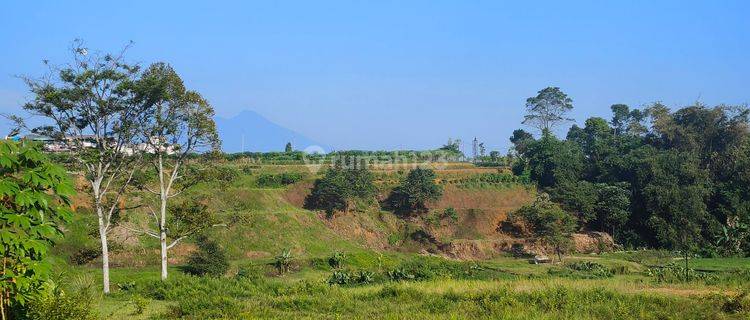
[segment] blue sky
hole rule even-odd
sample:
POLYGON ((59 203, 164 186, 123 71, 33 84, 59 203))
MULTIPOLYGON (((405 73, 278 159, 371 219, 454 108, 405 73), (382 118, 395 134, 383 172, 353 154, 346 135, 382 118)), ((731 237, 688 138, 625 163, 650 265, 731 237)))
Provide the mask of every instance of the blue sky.
POLYGON ((509 134, 521 124, 525 99, 545 86, 559 86, 575 100, 573 116, 580 124, 590 115, 609 117, 609 105, 622 102, 637 107, 659 100, 671 106, 682 106, 699 100, 709 105, 749 103, 750 1, 597 1, 510 3, 491 1, 350 1, 191 2, 131 1, 106 4, 96 1, 6 1, 0 6, 0 111, 13 111, 28 97, 22 82, 13 75, 40 75, 44 71, 41 59, 64 63, 72 39, 83 38, 91 48, 114 52, 131 40, 135 43, 127 58, 146 64, 161 60, 172 64, 190 87, 199 91, 212 102, 219 115, 229 117, 245 109, 254 110, 277 123, 338 149, 432 148, 452 137, 464 138, 466 150, 473 135, 486 142, 490 149, 507 150, 509 134))

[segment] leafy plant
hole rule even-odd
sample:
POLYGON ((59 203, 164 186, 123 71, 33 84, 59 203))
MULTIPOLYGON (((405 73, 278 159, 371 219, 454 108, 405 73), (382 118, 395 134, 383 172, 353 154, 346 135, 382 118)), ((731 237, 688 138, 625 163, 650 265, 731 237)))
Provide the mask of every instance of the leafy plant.
POLYGON ((331 257, 329 257, 328 262, 331 267, 335 269, 341 268, 343 264, 343 262, 346 256, 343 252, 337 251, 333 253, 331 257))
POLYGON ((190 255, 188 259, 187 264, 183 269, 186 273, 201 276, 205 275, 217 277, 225 274, 229 267, 229 262, 225 250, 214 241, 203 235, 198 238, 198 250, 190 255))
POLYGON ((131 297, 130 301, 134 309, 133 315, 139 315, 143 314, 149 302, 148 299, 144 298, 144 297, 138 294, 136 294, 131 297))
POLYGON ((290 269, 293 260, 293 256, 290 249, 284 250, 274 258, 273 265, 277 270, 279 274, 287 273, 290 269))
POLYGON ((62 235, 61 226, 71 218, 70 202, 69 197, 75 192, 64 169, 51 163, 41 152, 39 145, 24 141, 19 143, 3 139, 0 143, 0 227, 0 253, 3 257, 0 278, 0 312, 5 318, 8 307, 21 306, 42 292, 42 286, 49 278, 49 265, 45 260, 50 245, 62 235))
POLYGON ((458 213, 453 207, 449 207, 445 209, 443 213, 443 217, 447 217, 451 219, 453 222, 457 222, 459 218, 458 213))
POLYGON ((597 278, 607 278, 613 276, 613 271, 610 269, 598 263, 590 261, 579 261, 568 265, 567 266, 569 269, 589 274, 597 278))

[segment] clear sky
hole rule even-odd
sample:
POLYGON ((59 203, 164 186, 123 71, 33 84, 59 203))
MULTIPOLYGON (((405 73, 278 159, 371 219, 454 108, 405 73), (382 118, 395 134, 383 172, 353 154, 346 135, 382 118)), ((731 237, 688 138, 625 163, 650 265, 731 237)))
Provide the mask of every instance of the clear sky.
POLYGON ((637 107, 659 100, 671 106, 683 106, 698 100, 710 105, 750 103, 750 1, 598 1, 505 3, 501 1, 350 1, 172 1, 112 1, 4 1, 0 6, 0 111, 14 111, 27 97, 23 83, 13 75, 43 73, 42 58, 64 63, 72 39, 83 38, 91 48, 114 52, 131 40, 135 43, 127 58, 147 64, 159 60, 171 63, 190 86, 207 96, 221 116, 230 117, 245 109, 254 110, 277 123, 338 149, 431 148, 443 143, 450 137, 461 137, 470 151, 469 140, 475 135, 492 149, 506 150, 510 133, 521 124, 525 99, 545 86, 559 86, 573 98, 578 123, 591 115, 609 117, 609 105, 622 102, 637 107))

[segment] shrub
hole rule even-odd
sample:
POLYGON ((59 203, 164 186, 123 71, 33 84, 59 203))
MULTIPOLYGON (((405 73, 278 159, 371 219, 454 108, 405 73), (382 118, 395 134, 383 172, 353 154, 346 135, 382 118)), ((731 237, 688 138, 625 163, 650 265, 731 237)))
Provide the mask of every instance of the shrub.
POLYGON ((144 313, 145 309, 149 302, 148 299, 145 298, 139 294, 136 294, 131 297, 130 301, 134 308, 133 316, 134 315, 139 315, 144 313))
POLYGON ((750 303, 744 300, 748 295, 748 291, 743 291, 733 296, 725 297, 724 301, 722 304, 722 311, 726 313, 730 313, 732 314, 742 312, 750 309, 750 303))
POLYGON ((204 236, 200 236, 198 240, 198 250, 189 256, 187 264, 183 269, 186 273, 201 276, 207 275, 212 276, 221 276, 225 274, 229 267, 228 259, 225 250, 218 245, 215 241, 211 240, 204 236))
POLYGON ((716 276, 708 273, 697 271, 691 268, 687 269, 684 267, 673 263, 669 263, 662 267, 655 267, 647 269, 647 275, 652 278, 655 282, 662 283, 676 283, 696 280, 703 281, 712 281, 716 279, 716 276))
POLYGON ((172 318, 189 319, 223 319, 228 318, 232 319, 237 318, 242 309, 239 303, 235 300, 229 297, 219 294, 211 294, 207 295, 199 294, 195 294, 184 297, 180 297, 176 306, 171 307, 167 316, 172 318))
POLYGON ((453 222, 457 222, 459 218, 458 213, 453 207, 449 207, 445 209, 443 213, 443 217, 447 217, 451 219, 453 222))
POLYGON ((602 265, 598 263, 589 261, 579 261, 568 265, 567 266, 569 269, 587 274, 597 278, 605 278, 613 276, 613 271, 602 265))
POLYGON ((277 270, 279 274, 283 274, 289 271, 293 260, 292 252, 288 249, 283 251, 278 255, 274 258, 273 265, 277 270))
POLYGON ((410 171, 406 177, 402 180, 400 185, 394 188, 386 201, 395 212, 401 214, 405 214, 422 213, 427 211, 427 202, 438 200, 442 195, 442 188, 435 183, 436 176, 433 170, 417 168, 410 171))
POLYGON ((272 174, 266 173, 260 174, 257 178, 256 182, 258 187, 273 188, 278 188, 293 184, 303 179, 303 174, 296 172, 284 172, 279 174, 272 174))
POLYGON ((345 254, 343 252, 337 251, 333 253, 333 254, 328 260, 329 265, 333 268, 337 269, 341 267, 345 258, 345 254))
POLYGON ((98 258, 101 254, 101 250, 97 248, 92 248, 84 247, 75 251, 70 257, 71 262, 77 265, 84 265, 98 258))
POLYGON ((92 296, 83 291, 77 292, 66 292, 60 288, 56 288, 49 294, 30 301, 25 312, 26 319, 31 320, 91 320, 99 318, 93 313, 92 296))
POLYGON ((215 181, 229 183, 235 181, 240 175, 240 170, 230 166, 220 165, 211 165, 204 168, 200 168, 197 166, 191 166, 187 168, 185 174, 192 180, 207 182, 215 181))

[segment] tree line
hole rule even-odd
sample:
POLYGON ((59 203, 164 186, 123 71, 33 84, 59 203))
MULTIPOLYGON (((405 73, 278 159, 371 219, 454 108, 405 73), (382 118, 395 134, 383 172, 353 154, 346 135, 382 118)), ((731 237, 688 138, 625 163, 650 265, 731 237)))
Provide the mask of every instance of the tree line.
POLYGON ((627 247, 663 248, 710 255, 745 255, 750 254, 750 174, 750 145, 747 107, 722 105, 711 107, 698 103, 674 111, 659 102, 640 109, 621 104, 611 105, 612 116, 609 120, 591 116, 582 126, 572 125, 563 139, 553 133, 555 128, 568 121, 567 114, 573 107, 572 100, 558 88, 550 86, 527 100, 527 114, 523 123, 540 131, 538 138, 523 129, 515 130, 510 139, 516 157, 512 168, 515 174, 529 177, 551 200, 577 219, 579 229, 610 232, 617 241, 627 247))

